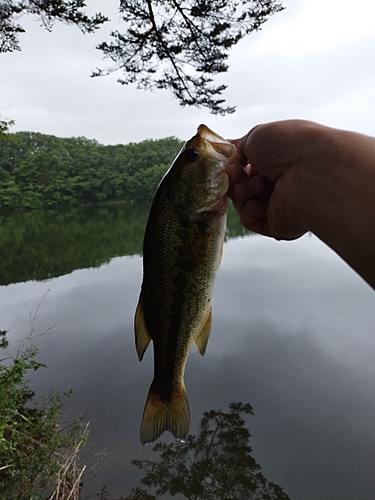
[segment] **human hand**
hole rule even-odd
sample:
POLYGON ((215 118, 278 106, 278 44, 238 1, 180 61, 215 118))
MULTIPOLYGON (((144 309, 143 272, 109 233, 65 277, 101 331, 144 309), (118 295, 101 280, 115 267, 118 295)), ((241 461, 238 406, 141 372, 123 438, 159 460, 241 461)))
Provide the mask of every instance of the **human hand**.
POLYGON ((247 160, 247 164, 233 166, 230 172, 230 187, 228 195, 232 200, 243 226, 252 231, 278 239, 292 240, 301 236, 309 230, 308 223, 306 200, 306 189, 309 185, 309 176, 318 175, 321 165, 317 165, 317 158, 320 154, 322 139, 321 131, 328 128, 311 122, 299 120, 288 120, 256 126, 244 137, 232 141, 247 160))
POLYGON ((249 230, 278 239, 290 240, 295 239, 310 231, 333 249, 375 289, 375 198, 374 194, 375 178, 375 138, 361 134, 332 128, 303 120, 288 120, 256 126, 244 137, 232 141, 243 155, 243 162, 233 165, 229 172, 230 184, 228 195, 232 200, 241 222, 249 230))

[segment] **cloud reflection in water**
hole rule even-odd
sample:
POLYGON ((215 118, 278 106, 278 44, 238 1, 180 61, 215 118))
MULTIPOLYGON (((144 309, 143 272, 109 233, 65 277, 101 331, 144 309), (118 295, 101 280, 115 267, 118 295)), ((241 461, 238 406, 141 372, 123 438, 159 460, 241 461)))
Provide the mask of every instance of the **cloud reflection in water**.
MULTIPOLYGON (((315 238, 307 236, 296 242, 283 243, 254 236, 228 241, 213 297, 213 328, 206 355, 203 359, 193 349, 187 364, 186 383, 189 393, 194 433, 202 413, 213 408, 226 408, 231 401, 249 402, 255 411, 250 423, 251 442, 255 457, 267 478, 283 487, 292 499, 349 500, 362 498, 368 500, 374 498, 373 465, 375 461, 375 403, 374 399, 375 373, 374 361, 375 349, 375 293, 331 251, 315 238)), ((27 282, 0 288, 0 299, 3 306, 1 328, 10 329, 10 337, 27 329, 27 317, 22 301, 33 307, 49 287, 48 298, 42 309, 38 327, 40 331, 57 324, 59 333, 40 339, 40 359, 49 366, 48 372, 36 372, 33 377, 38 393, 48 393, 51 387, 62 390, 74 388, 76 395, 65 410, 72 415, 78 415, 83 407, 92 431, 87 452, 107 450, 109 454, 97 477, 92 480, 88 491, 97 492, 104 483, 115 493, 128 493, 142 475, 129 462, 135 458, 145 459, 152 456, 152 449, 139 446, 138 437, 144 399, 152 372, 152 349, 139 364, 134 347, 133 316, 141 281, 141 259, 137 257, 120 257, 97 269, 82 270, 45 282, 27 282)))

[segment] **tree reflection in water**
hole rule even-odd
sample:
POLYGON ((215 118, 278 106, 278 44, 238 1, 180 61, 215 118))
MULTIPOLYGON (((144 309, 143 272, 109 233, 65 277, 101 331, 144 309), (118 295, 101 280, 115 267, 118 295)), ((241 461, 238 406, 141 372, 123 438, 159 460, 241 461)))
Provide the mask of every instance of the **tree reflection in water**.
POLYGON ((143 500, 167 498, 171 496, 191 500, 290 500, 281 487, 267 480, 261 471, 261 467, 251 455, 252 451, 249 441, 251 436, 245 425, 244 414, 253 414, 250 404, 231 403, 229 412, 214 410, 205 412, 201 418, 199 432, 196 436, 190 435, 185 442, 157 443, 152 450, 160 454, 157 460, 133 460, 133 464, 146 473, 141 483, 152 490, 148 491, 138 488, 134 489, 128 499, 143 500))

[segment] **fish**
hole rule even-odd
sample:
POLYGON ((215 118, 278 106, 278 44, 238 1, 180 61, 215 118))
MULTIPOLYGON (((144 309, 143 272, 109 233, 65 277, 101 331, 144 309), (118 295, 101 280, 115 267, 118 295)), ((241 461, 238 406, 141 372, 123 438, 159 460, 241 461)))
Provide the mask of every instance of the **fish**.
POLYGON ((228 169, 240 154, 234 145, 202 124, 198 127, 197 132, 182 148, 158 186, 151 206, 143 242, 143 280, 134 319, 135 341, 137 354, 140 362, 152 339, 154 355, 154 375, 145 404, 140 431, 140 440, 143 445, 154 442, 167 430, 178 440, 185 441, 190 431, 191 419, 184 381, 184 372, 191 344, 194 342, 201 356, 205 354, 212 324, 211 300, 215 278, 221 261, 226 227, 227 199, 226 194, 229 187, 228 169))

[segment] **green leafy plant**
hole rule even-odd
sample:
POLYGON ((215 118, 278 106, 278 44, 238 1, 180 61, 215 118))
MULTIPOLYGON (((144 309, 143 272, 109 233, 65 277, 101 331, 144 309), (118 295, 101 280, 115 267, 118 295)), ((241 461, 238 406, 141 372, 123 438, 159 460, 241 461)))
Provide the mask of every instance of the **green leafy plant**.
MULTIPOLYGON (((85 468, 78 465, 78 452, 85 442, 88 434, 87 426, 81 418, 67 425, 63 423, 61 413, 65 399, 73 394, 72 390, 61 395, 53 393, 37 402, 26 374, 35 371, 47 366, 36 359, 39 350, 34 345, 35 337, 31 335, 21 342, 15 356, 8 356, 0 360, 0 496, 9 500, 40 499, 47 498, 54 500, 78 499, 81 477, 85 468)), ((7 347, 6 331, 0 331, 0 347, 7 347)), ((33 322, 37 316, 36 311, 31 318, 33 322)))

